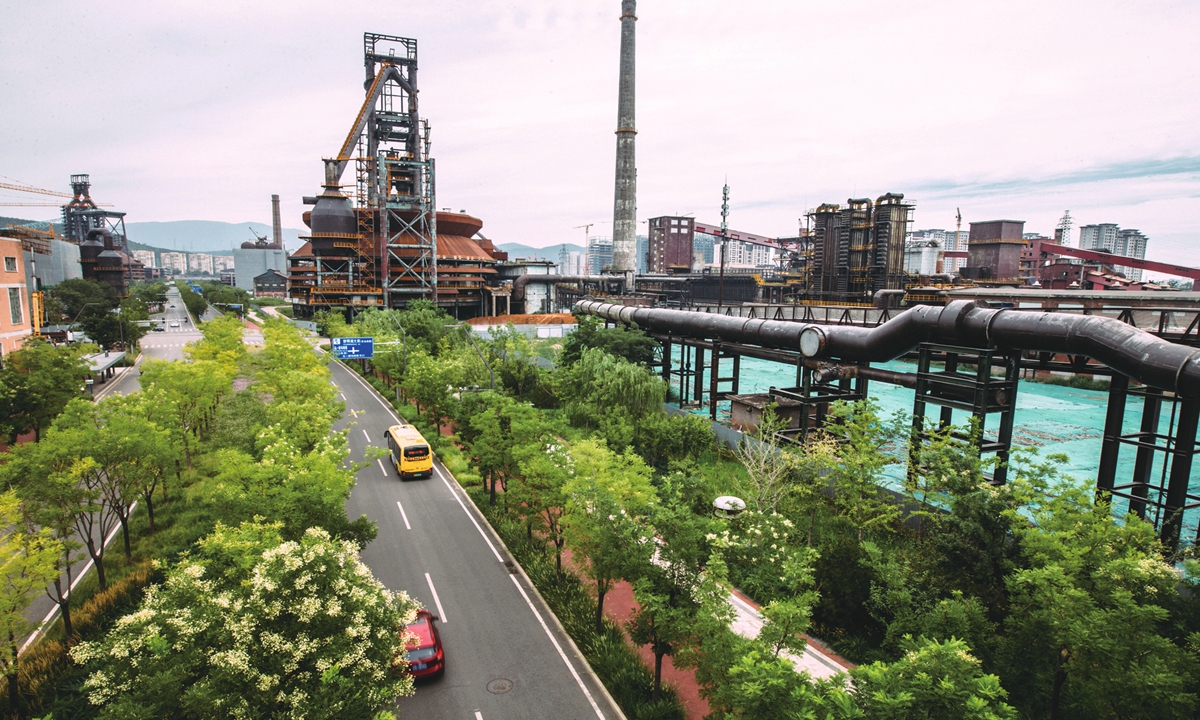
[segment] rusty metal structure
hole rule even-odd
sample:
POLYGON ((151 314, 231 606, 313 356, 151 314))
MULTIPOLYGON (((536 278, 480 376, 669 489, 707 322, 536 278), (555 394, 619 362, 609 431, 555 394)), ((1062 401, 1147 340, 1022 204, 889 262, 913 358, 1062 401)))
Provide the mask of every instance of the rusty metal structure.
POLYGON ((636 247, 636 217, 635 106, 635 70, 636 0, 622 0, 618 115, 613 230, 613 267, 616 272, 626 274, 630 284, 637 268, 636 247))
POLYGON ((325 178, 322 195, 304 200, 315 207, 303 216, 311 231, 304 246, 289 260, 289 294, 300 317, 308 317, 317 309, 339 309, 350 313, 369 307, 400 308, 417 299, 429 300, 449 309, 457 316, 470 317, 483 312, 483 286, 496 261, 505 257, 479 235, 483 222, 464 213, 437 212, 435 205, 436 191, 435 161, 430 154, 430 126, 418 113, 417 40, 374 33, 364 33, 365 97, 349 133, 335 156, 325 160, 325 178), (343 192, 342 175, 352 163, 354 168, 353 192, 343 192))
POLYGON ((989 416, 997 421, 996 439, 968 438, 981 454, 993 454, 1001 460, 991 481, 1004 483, 1021 370, 1047 367, 1112 376, 1096 480, 1098 493, 1124 502, 1129 510, 1157 525, 1163 543, 1175 550, 1183 540, 1184 514, 1196 525, 1200 494, 1191 489, 1200 407, 1200 333, 1183 333, 1150 333, 1118 318, 1093 315, 991 308, 979 301, 953 300, 944 306, 917 306, 867 326, 834 322, 757 318, 657 308, 639 308, 588 300, 576 304, 575 312, 595 315, 615 323, 636 324, 664 344, 660 370, 665 381, 677 385, 681 405, 709 406, 710 416, 716 418, 716 403, 737 395, 739 357, 753 357, 796 366, 795 387, 770 389, 770 398, 787 404, 797 420, 786 435, 799 442, 823 424, 831 402, 867 398, 868 381, 880 381, 914 389, 914 431, 918 436, 936 425, 947 425, 954 409, 966 411, 984 426, 989 416), (918 356, 917 373, 899 373, 870 366, 914 353, 918 356), (1125 427, 1129 398, 1142 398, 1138 430, 1129 433, 1125 427), (1135 452, 1132 478, 1117 478, 1121 450, 1135 452), (927 417, 930 406, 938 409, 936 417, 927 417))
POLYGON ((823 204, 809 213, 811 229, 805 248, 807 277, 802 293, 807 300, 842 302, 858 300, 866 302, 875 291, 890 289, 904 289, 908 276, 904 269, 904 242, 912 216, 913 205, 904 203, 904 194, 886 193, 873 202, 868 198, 848 199, 846 207, 836 204, 823 204))

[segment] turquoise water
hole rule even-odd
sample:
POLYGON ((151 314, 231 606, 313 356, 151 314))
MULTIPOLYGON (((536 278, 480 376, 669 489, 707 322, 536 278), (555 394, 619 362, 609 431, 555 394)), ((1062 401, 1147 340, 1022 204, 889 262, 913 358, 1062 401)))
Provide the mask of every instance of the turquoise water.
MULTIPOLYGON (((1041 456, 1059 452, 1068 458, 1064 471, 1078 480, 1095 483, 1109 393, 1025 381, 1018 384, 1013 439, 1013 446, 1036 448, 1041 456)), ((739 394, 764 393, 771 387, 795 387, 795 366, 742 357, 739 394)), ((872 381, 868 388, 870 397, 881 406, 885 417, 897 412, 912 415, 914 390, 872 381)), ((1127 483, 1133 474, 1136 447, 1122 445, 1117 472, 1117 485, 1127 483)), ((1139 429, 1143 403, 1141 398, 1131 397, 1127 400, 1124 433, 1132 433, 1139 429)), ((1189 511, 1185 516, 1184 538, 1195 537, 1200 511, 1189 511)), ((872 366, 900 372, 916 372, 914 362, 894 361, 872 366)), ((1151 481, 1165 485, 1162 453, 1157 453, 1151 481)), ((1200 492, 1200 462, 1194 462, 1189 485, 1192 493, 1200 492)), ((1170 405, 1165 402, 1158 430, 1165 433, 1172 421, 1170 405)), ((728 423, 730 417, 729 402, 718 405, 718 420, 728 423)), ((895 465, 887 471, 895 484, 903 477, 903 466, 895 465)), ((994 437, 999 416, 989 416, 985 434, 994 437)), ((953 423, 966 424, 969 414, 955 410, 953 423)), ((726 377, 732 373, 732 360, 722 362, 721 374, 726 377)), ((929 404, 926 413, 936 418, 941 408, 929 404)), ((678 349, 674 348, 674 362, 679 363, 678 349)))

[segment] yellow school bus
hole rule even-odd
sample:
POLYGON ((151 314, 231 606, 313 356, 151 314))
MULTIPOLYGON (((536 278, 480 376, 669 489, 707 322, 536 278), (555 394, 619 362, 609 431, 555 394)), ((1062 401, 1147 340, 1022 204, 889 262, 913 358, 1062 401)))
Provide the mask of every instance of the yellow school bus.
POLYGON ((415 427, 405 424, 390 426, 386 433, 391 460, 402 480, 431 477, 432 473, 432 454, 429 444, 415 427))

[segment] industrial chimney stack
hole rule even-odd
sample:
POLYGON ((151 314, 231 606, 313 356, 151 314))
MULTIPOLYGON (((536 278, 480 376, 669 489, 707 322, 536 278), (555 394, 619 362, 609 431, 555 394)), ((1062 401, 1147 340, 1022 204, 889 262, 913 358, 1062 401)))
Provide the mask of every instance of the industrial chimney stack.
POLYGON ((636 228, 635 103, 635 44, 636 0, 622 0, 619 93, 614 212, 613 231, 613 271, 627 274, 627 287, 633 289, 632 276, 636 269, 636 228))
POLYGON ((283 246, 279 195, 273 193, 272 198, 272 207, 273 229, 272 246, 282 250, 283 246))

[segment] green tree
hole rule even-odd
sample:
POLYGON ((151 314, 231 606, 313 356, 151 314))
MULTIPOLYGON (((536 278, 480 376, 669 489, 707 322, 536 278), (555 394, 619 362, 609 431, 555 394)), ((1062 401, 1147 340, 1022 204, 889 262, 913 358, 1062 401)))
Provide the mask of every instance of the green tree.
POLYGON ((185 460, 190 467, 200 444, 206 436, 222 397, 231 391, 234 370, 224 363, 211 360, 198 360, 190 363, 170 362, 151 360, 143 364, 141 383, 151 402, 156 403, 171 421, 163 425, 168 427, 183 449, 185 460))
POLYGON ((49 528, 38 528, 27 507, 21 502, 16 492, 11 490, 0 494, 0 639, 0 667, 6 679, 8 697, 18 717, 22 717, 18 679, 19 642, 34 626, 26 619, 26 613, 34 597, 44 591, 48 582, 59 575, 57 561, 63 547, 53 536, 53 530, 49 528))
POLYGON ((244 324, 232 315, 224 315, 204 324, 201 329, 202 339, 185 347, 185 354, 192 360, 208 360, 220 362, 236 368, 240 362, 247 354, 243 338, 244 324))
POLYGON ((911 718, 928 718, 932 720, 1015 720, 1017 712, 1005 702, 1006 693, 996 676, 982 673, 978 660, 971 656, 965 643, 955 639, 939 642, 922 639, 915 642, 909 637, 905 642, 906 651, 903 657, 892 663, 877 662, 851 670, 852 687, 859 712, 850 716, 871 720, 907 720, 911 718))
POLYGON ((690 413, 672 414, 665 412, 650 412, 641 418, 634 427, 632 446, 648 464, 662 471, 672 463, 698 458, 702 453, 713 446, 714 436, 708 419, 690 413))
POLYGON ((150 318, 145 305, 135 298, 125 298, 116 309, 105 308, 100 305, 88 306, 78 318, 84 331, 91 340, 106 349, 127 349, 135 347, 141 338, 149 331, 148 327, 139 326, 137 321, 145 321, 150 318))
POLYGON ((1092 490, 1063 482, 1050 487, 1046 496, 1031 507, 1032 521, 1018 525, 1024 565, 1007 576, 1009 611, 999 653, 999 673, 1012 693, 1014 703, 1027 715, 1054 719, 1072 717, 1169 718, 1195 717, 1199 707, 1194 690, 1198 669, 1196 655, 1162 634, 1169 620, 1168 605, 1177 593, 1178 576, 1164 558, 1153 526, 1131 515, 1123 519, 1113 518, 1107 503, 1095 503, 1092 490))
POLYGON ((513 499, 525 514, 527 525, 531 532, 535 524, 541 526, 547 539, 551 541, 555 549, 557 573, 562 573, 561 556, 565 538, 562 518, 566 505, 565 485, 575 472, 574 462, 566 445, 549 432, 536 442, 517 449, 519 475, 512 484, 513 499))
POLYGON ((563 365, 571 365, 579 361, 586 350, 595 348, 637 365, 648 366, 653 363, 661 348, 657 341, 649 337, 634 325, 622 325, 612 328, 604 327, 605 321, 597 317, 589 315, 576 315, 577 327, 565 340, 560 360, 563 365))
POLYGON ((283 541, 275 525, 245 524, 237 529, 221 527, 199 544, 197 551, 169 570, 164 584, 150 588, 137 611, 121 619, 102 641, 78 644, 70 655, 91 672, 84 686, 91 704, 98 707, 100 718, 157 717, 192 718, 294 717, 370 719, 390 716, 387 710, 399 696, 412 693, 412 678, 392 669, 402 662, 404 625, 414 619, 417 605, 404 594, 393 594, 370 575, 352 543, 335 541, 321 529, 310 529, 296 540, 283 541))
POLYGON ((883 448, 897 437, 896 431, 879 417, 877 406, 868 399, 851 404, 837 403, 829 413, 837 422, 829 427, 829 433, 839 441, 838 461, 829 474, 835 488, 834 504, 840 514, 852 523, 860 543, 866 531, 886 527, 900 518, 901 510, 882 486, 883 468, 892 461, 883 448))
POLYGON ((581 560, 585 574, 595 583, 597 598, 595 625, 597 633, 603 634, 603 609, 605 597, 616 581, 633 575, 639 567, 649 561, 650 539, 646 536, 644 520, 655 501, 655 492, 650 480, 650 470, 638 455, 629 450, 622 454, 614 453, 601 442, 584 440, 574 444, 570 450, 575 472, 563 486, 567 501, 562 521, 565 536, 576 557, 581 560))
POLYGON ((3 428, 8 444, 14 444, 18 435, 32 430, 39 441, 43 432, 62 411, 71 399, 81 397, 84 380, 89 373, 88 365, 83 359, 83 351, 77 346, 54 346, 40 339, 29 339, 21 349, 9 355, 0 371, 0 424, 3 428))
POLYGON ((513 400, 497 393, 485 392, 473 394, 482 400, 480 409, 469 416, 466 425, 471 430, 469 443, 470 451, 489 488, 489 502, 495 505, 497 482, 506 493, 509 479, 520 471, 518 453, 513 452, 518 448, 539 441, 544 429, 538 412, 528 405, 513 400))
POLYGON ((66 280, 48 289, 48 293, 53 296, 61 303, 64 316, 63 320, 71 321, 92 306, 100 308, 99 312, 106 312, 117 307, 117 297, 112 287, 108 284, 89 279, 75 278, 66 280))

